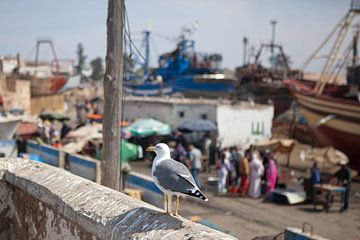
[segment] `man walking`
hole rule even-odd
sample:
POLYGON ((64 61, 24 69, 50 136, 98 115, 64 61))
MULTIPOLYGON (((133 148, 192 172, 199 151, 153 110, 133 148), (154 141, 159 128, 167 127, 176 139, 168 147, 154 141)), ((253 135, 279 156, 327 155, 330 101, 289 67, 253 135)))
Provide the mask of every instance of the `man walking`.
POLYGON ((315 185, 320 183, 320 171, 317 165, 317 162, 314 161, 313 165, 311 169, 311 196, 313 203, 315 200, 316 194, 315 185))
POLYGON ((201 169, 201 158, 202 154, 201 151, 192 144, 189 145, 190 156, 190 160, 191 172, 198 187, 201 188, 201 184, 198 176, 201 169))
POLYGON ((347 166, 347 162, 345 161, 341 161, 340 163, 341 167, 334 175, 337 179, 339 184, 344 187, 346 188, 344 199, 344 205, 343 210, 347 210, 349 207, 349 201, 351 182, 351 171, 349 167, 347 166))

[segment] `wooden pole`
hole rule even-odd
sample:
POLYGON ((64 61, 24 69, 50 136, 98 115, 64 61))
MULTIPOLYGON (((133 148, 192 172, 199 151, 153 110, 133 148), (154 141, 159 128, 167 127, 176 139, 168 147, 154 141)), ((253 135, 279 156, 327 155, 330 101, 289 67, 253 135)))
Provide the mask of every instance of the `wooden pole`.
POLYGON ((120 131, 121 109, 122 84, 123 78, 123 31, 124 9, 124 0, 108 0, 108 7, 107 30, 107 44, 106 67, 103 86, 104 86, 104 108, 103 131, 103 156, 101 168, 101 184, 117 190, 121 190, 120 182, 121 178, 120 170, 121 166, 121 162, 119 161, 120 149, 120 131))

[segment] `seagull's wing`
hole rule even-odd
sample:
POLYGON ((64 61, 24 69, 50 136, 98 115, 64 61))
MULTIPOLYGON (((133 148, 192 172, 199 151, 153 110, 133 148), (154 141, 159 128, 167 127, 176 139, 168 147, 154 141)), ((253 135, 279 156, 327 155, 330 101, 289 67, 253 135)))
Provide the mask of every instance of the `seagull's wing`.
POLYGON ((201 192, 197 186, 193 177, 190 172, 185 165, 172 159, 166 159, 161 161, 160 165, 157 165, 153 175, 156 177, 160 185, 167 190, 184 194, 199 198, 204 200, 208 200, 201 192))

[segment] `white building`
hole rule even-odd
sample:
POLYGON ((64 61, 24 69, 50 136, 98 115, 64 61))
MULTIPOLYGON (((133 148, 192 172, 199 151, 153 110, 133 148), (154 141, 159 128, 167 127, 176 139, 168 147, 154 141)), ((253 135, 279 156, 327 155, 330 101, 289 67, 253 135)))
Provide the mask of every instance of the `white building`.
POLYGON ((17 66, 18 65, 18 61, 16 57, 6 56, 0 56, 0 73, 11 74, 17 66))
POLYGON ((226 100, 193 99, 179 98, 137 97, 130 96, 126 98, 124 110, 124 119, 133 120, 140 118, 153 118, 168 123, 175 129, 186 120, 195 119, 207 119, 212 121, 217 124, 219 137, 222 142, 222 146, 245 145, 262 141, 271 138, 271 134, 272 122, 274 114, 274 109, 272 105, 263 105, 246 102, 238 102, 234 103, 230 101, 226 100))

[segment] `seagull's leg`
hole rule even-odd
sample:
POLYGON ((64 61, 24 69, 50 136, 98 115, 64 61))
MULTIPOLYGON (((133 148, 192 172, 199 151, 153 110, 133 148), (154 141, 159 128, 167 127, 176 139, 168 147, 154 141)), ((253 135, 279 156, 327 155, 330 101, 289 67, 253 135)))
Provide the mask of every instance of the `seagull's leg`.
POLYGON ((165 213, 167 210, 167 198, 165 193, 164 196, 164 206, 163 204, 164 208, 163 206, 165 213))
POLYGON ((179 208, 180 200, 179 196, 176 196, 176 207, 175 216, 179 216, 179 208))
POLYGON ((167 215, 169 213, 168 202, 168 196, 165 192, 164 197, 164 209, 167 215))
POLYGON ((168 195, 168 214, 171 215, 172 215, 172 211, 171 213, 172 207, 172 195, 168 195))

